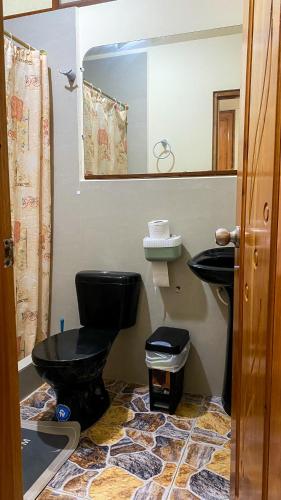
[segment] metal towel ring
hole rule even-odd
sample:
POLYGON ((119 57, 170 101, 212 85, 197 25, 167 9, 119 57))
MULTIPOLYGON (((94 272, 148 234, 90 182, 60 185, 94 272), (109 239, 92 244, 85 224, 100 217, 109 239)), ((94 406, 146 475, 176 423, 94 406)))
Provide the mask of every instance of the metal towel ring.
POLYGON ((161 139, 163 140, 159 141, 154 145, 153 152, 154 157, 157 159, 156 167, 158 172, 161 173, 169 173, 173 170, 175 163, 175 156, 173 152, 172 151, 171 146, 167 140, 165 139, 161 139), (172 156, 172 163, 170 168, 164 172, 159 168, 159 165, 160 161, 168 158, 172 156), (159 153, 156 152, 156 149, 159 144, 161 144, 163 148, 163 151, 159 153))
POLYGON ((160 160, 168 158, 172 152, 171 147, 171 146, 167 140, 165 139, 158 141, 154 146, 153 150, 153 154, 156 159, 160 160), (163 148, 163 151, 159 154, 156 153, 156 149, 159 144, 161 144, 163 148), (163 154, 163 153, 166 153, 164 157, 163 154))
POLYGON ((160 157, 157 159, 156 166, 158 172, 161 173, 168 173, 172 172, 173 169, 175 164, 175 156, 173 152, 171 151, 170 150, 169 156, 167 156, 164 158, 160 157), (159 164, 162 159, 168 158, 168 157, 172 157, 172 163, 170 168, 164 172, 159 168, 159 164))

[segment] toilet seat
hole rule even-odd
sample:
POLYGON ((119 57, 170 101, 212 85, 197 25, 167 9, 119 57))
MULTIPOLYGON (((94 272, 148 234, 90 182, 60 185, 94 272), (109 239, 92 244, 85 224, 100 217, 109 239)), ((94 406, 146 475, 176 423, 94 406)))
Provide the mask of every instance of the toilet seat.
POLYGON ((49 337, 35 346, 32 353, 32 359, 35 365, 42 367, 67 367, 75 365, 75 367, 81 366, 85 366, 106 357, 118 332, 117 330, 105 330, 87 327, 76 329, 72 329, 49 337))

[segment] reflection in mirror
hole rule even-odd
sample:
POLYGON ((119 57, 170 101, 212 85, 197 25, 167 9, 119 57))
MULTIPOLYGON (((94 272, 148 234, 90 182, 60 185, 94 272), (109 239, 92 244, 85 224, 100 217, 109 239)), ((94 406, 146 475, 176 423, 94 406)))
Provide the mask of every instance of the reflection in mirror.
POLYGON ((241 26, 230 27, 182 34, 91 48, 84 57, 83 113, 84 117, 84 169, 86 178, 115 175, 160 174, 214 170, 232 170, 237 168, 236 138, 239 125, 239 89, 235 95, 235 99, 218 99, 219 104, 216 139, 214 144, 213 94, 218 94, 217 89, 231 90, 240 88, 240 66, 242 39, 241 26), (219 161, 214 160, 214 155, 219 155, 219 161), (222 138, 229 135, 228 143, 222 138))
POLYGON ((213 170, 230 170, 237 169, 238 159, 239 124, 240 120, 240 91, 238 90, 215 91, 213 97, 213 170))

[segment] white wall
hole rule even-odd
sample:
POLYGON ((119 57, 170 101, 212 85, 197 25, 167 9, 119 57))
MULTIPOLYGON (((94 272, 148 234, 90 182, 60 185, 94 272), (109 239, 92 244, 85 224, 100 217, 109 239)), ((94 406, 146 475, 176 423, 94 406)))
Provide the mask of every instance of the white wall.
POLYGON ((242 24, 242 10, 243 0, 237 0, 230 2, 225 0, 116 0, 118 1, 84 7, 79 9, 80 38, 80 60, 91 47, 119 42, 123 42, 156 37, 203 30, 222 28, 242 24))
MULTIPOLYGON (((166 138, 169 142, 175 155, 175 166, 173 171, 181 171, 212 170, 213 98, 213 91, 240 88, 241 55, 242 45, 242 34, 237 34, 196 40, 173 44, 156 46, 148 49, 148 77, 149 129, 148 133, 149 171, 156 172, 156 160, 153 155, 153 146, 161 139, 166 138)), ((162 172, 168 171, 171 165, 171 158, 159 162, 162 172)))
MULTIPOLYGON (((82 40, 82 31, 76 46, 75 20, 75 8, 16 19, 7 23, 7 29, 33 45, 47 50, 52 77, 54 137, 54 231, 51 333, 58 332, 60 317, 65 316, 66 329, 79 325, 74 282, 75 273, 82 269, 105 269, 135 271, 142 273, 143 285, 137 324, 134 328, 120 333, 109 357, 106 371, 107 375, 131 381, 145 382, 147 372, 144 362, 144 341, 156 327, 164 323, 189 328, 193 345, 186 371, 185 388, 191 391, 217 394, 221 391, 224 367, 227 311, 218 301, 212 289, 192 275, 186 265, 187 257, 214 245, 214 229, 220 226, 233 227, 235 220, 235 199, 236 179, 232 177, 106 181, 79 181, 78 155, 79 143, 77 108, 80 104, 78 91, 70 92, 65 89, 65 79, 58 72, 59 67, 79 67, 81 56, 90 46, 82 40), (147 220, 162 217, 170 219, 172 231, 183 235, 185 251, 181 260, 171 265, 171 288, 155 292, 152 283, 150 264, 145 261, 142 246, 142 237, 147 233, 147 220), (181 286, 181 292, 177 293, 176 286, 181 286), (164 309, 168 313, 164 320, 164 309)), ((119 0, 119 1, 96 6, 97 11, 86 8, 78 9, 84 19, 84 33, 93 46, 93 34, 104 43, 109 43, 106 34, 111 33, 113 39, 124 36, 127 41, 129 25, 132 38, 145 30, 151 37, 151 29, 144 28, 141 21, 147 20, 147 28, 157 25, 157 31, 173 31, 176 19, 178 27, 191 22, 190 15, 184 19, 175 7, 169 11, 169 15, 159 15, 160 11, 147 13, 148 6, 152 1, 119 0), (131 5, 136 7, 140 22, 136 23, 129 19, 134 14, 131 5), (127 6, 123 13, 124 23, 120 23, 115 16, 117 7, 120 16, 123 6, 127 6)), ((205 1, 194 3, 194 14, 206 5, 205 1)), ((180 2, 153 1, 153 4, 168 6, 180 2)), ((213 1, 209 3, 209 12, 213 11, 213 1)))

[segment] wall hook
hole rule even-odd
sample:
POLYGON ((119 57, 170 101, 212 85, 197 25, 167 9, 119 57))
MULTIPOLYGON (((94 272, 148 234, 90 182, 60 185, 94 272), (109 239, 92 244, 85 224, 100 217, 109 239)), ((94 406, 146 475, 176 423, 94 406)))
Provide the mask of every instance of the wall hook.
POLYGON ((75 84, 76 76, 76 74, 72 69, 64 71, 60 70, 59 69, 59 73, 67 77, 69 84, 69 86, 66 86, 66 89, 72 91, 77 88, 77 85, 73 85, 75 84))

